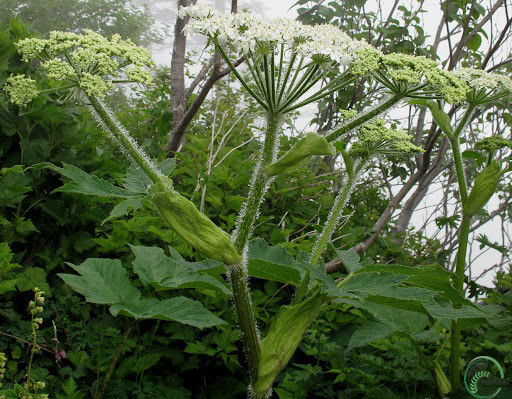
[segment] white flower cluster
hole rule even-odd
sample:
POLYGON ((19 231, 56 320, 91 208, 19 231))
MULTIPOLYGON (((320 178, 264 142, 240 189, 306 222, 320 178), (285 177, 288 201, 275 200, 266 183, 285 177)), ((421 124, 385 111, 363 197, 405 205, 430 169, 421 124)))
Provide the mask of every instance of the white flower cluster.
POLYGON ((493 91, 494 90, 498 92, 512 93, 512 78, 506 75, 484 71, 480 69, 460 68, 452 72, 454 75, 463 80, 473 89, 479 90, 481 89, 493 91))
POLYGON ((284 18, 278 18, 266 20, 247 12, 242 12, 235 14, 225 14, 217 9, 202 5, 196 5, 180 8, 178 15, 182 18, 190 17, 189 23, 185 27, 185 34, 198 33, 205 35, 223 45, 229 44, 232 49, 242 54, 257 51, 261 48, 265 48, 283 45, 287 48, 292 48, 307 60, 320 61, 333 61, 342 66, 349 64, 357 57, 357 52, 371 46, 365 42, 351 39, 346 33, 333 25, 328 24, 312 26, 303 24, 295 20, 284 18))

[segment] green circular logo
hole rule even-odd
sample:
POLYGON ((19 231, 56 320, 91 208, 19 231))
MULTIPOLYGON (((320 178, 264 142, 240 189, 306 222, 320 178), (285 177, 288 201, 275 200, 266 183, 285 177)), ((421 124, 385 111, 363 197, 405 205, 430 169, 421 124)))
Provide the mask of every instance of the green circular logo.
POLYGON ((464 373, 464 383, 467 390, 473 397, 485 399, 496 397, 501 390, 501 383, 504 378, 504 371, 498 361, 491 357, 487 356, 480 356, 470 361, 467 366, 464 373))

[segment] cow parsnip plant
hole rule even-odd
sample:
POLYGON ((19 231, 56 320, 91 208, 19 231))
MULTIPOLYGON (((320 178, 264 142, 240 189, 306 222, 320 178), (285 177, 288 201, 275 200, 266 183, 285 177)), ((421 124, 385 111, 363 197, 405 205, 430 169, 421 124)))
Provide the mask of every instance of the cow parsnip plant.
MULTIPOLYGON (((144 201, 158 213, 180 237, 207 260, 187 271, 190 264, 174 252, 168 258, 160 248, 132 247, 136 257, 134 268, 142 284, 159 291, 182 287, 194 288, 209 287, 232 295, 242 337, 250 378, 249 395, 254 398, 266 398, 271 395, 274 379, 287 364, 322 306, 328 301, 342 302, 371 314, 374 319, 351 337, 349 349, 398 332, 412 339, 435 320, 486 316, 470 304, 451 285, 451 274, 435 264, 422 268, 360 264, 357 254, 350 251, 338 253, 350 274, 339 283, 323 272, 322 256, 358 179, 375 157, 401 157, 422 151, 407 134, 387 126, 384 119, 375 119, 409 97, 418 101, 441 100, 451 103, 464 100, 471 90, 464 79, 443 70, 432 60, 401 54, 383 54, 364 42, 351 39, 340 30, 330 25, 308 26, 286 19, 266 21, 247 13, 225 14, 208 7, 194 6, 180 9, 179 16, 191 18, 186 33, 200 33, 206 36, 247 91, 261 107, 266 122, 258 161, 254 170, 248 195, 231 235, 219 228, 190 201, 179 194, 168 175, 173 171, 165 163, 157 167, 122 126, 102 99, 115 84, 132 82, 151 84, 150 68, 152 64, 148 51, 116 36, 108 39, 87 30, 83 35, 54 31, 48 39, 27 38, 18 42, 17 47, 24 61, 38 60, 48 80, 41 82, 24 75, 11 76, 5 88, 14 103, 23 107, 41 92, 62 92, 83 102, 101 125, 135 164, 143 184, 118 187, 69 165, 46 165, 71 180, 61 191, 123 198, 133 206, 144 201), (260 240, 250 241, 260 205, 273 178, 299 167, 314 155, 333 155, 337 149, 343 156, 345 176, 331 212, 318 236, 312 254, 302 254, 296 260, 284 250, 270 247, 260 240), (299 139, 291 149, 280 156, 278 146, 284 120, 291 113, 361 79, 375 79, 382 84, 383 100, 363 113, 348 112, 344 122, 322 135, 310 133, 299 139), (293 302, 281 308, 262 339, 254 317, 247 275, 295 285, 297 289, 293 302), (227 289, 221 281, 201 273, 220 264, 224 264, 231 290, 227 289), (236 70, 233 59, 244 57, 248 74, 236 70), (251 268, 251 255, 266 261, 251 268), (336 78, 322 86, 323 78, 334 74, 336 78)), ((182 322, 202 328, 222 323, 197 302, 182 297, 166 299, 144 298, 130 282, 119 260, 90 259, 79 266, 72 266, 81 276, 63 275, 64 280, 91 302, 111 305, 110 312, 140 319, 154 318, 182 322)))

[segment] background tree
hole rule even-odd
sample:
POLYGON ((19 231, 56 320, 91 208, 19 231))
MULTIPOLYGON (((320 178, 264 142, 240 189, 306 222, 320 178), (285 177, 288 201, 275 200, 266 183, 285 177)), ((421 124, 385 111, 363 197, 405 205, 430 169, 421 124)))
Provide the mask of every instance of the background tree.
POLYGON ((21 0, 3 0, 0 4, 0 22, 5 22, 14 17, 20 18, 28 24, 30 28, 44 35, 54 30, 79 32, 84 29, 89 29, 106 36, 118 33, 124 38, 130 38, 137 44, 146 45, 162 40, 161 32, 155 27, 153 18, 147 6, 138 7, 133 0, 21 0))

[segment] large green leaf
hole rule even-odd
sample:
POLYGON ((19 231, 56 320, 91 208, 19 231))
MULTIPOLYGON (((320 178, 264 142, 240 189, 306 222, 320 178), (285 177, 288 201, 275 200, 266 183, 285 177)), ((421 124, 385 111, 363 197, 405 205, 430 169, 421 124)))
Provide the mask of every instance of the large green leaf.
POLYGON ((455 308, 448 304, 442 304, 435 301, 432 301, 425 304, 425 307, 430 314, 436 319, 441 320, 451 320, 474 319, 484 319, 488 318, 496 315, 485 312, 474 305, 463 305, 459 308, 455 308))
POLYGON ((210 327, 226 323, 204 307, 200 302, 181 296, 162 300, 159 300, 154 298, 137 300, 131 302, 119 303, 110 307, 111 313, 115 316, 120 314, 134 318, 138 320, 151 319, 156 319, 170 321, 174 321, 194 326, 200 328, 210 327))
POLYGON ((107 218, 101 223, 103 224, 106 222, 128 214, 132 211, 138 210, 142 207, 143 203, 143 196, 139 197, 133 197, 124 199, 116 205, 114 207, 107 218))
MULTIPOLYGON (((141 169, 134 165, 131 165, 128 169, 125 176, 123 184, 125 188, 130 191, 135 192, 146 193, 148 188, 148 187, 152 185, 151 181, 141 169)), ((165 176, 169 176, 176 166, 176 162, 175 158, 167 158, 158 165, 161 171, 165 176)))
POLYGON ((37 267, 27 267, 16 273, 16 287, 21 291, 26 291, 31 290, 37 287, 45 292, 49 297, 51 294, 51 289, 49 285, 46 280, 47 273, 44 269, 37 267))
POLYGON ((401 265, 375 265, 367 266, 357 271, 356 274, 361 273, 368 273, 372 272, 379 273, 393 273, 408 276, 406 284, 428 289, 436 292, 445 299, 458 303, 465 302, 459 291, 452 286, 452 278, 453 274, 436 264, 431 264, 414 267, 401 265))
POLYGON ((300 282, 302 269, 290 253, 283 248, 278 246, 272 247, 263 239, 258 238, 249 242, 248 253, 248 271, 250 276, 258 278, 296 285, 300 282))
POLYGON ((386 338, 392 334, 397 330, 394 326, 374 321, 366 321, 360 328, 356 330, 350 338, 348 347, 347 348, 347 352, 355 348, 369 344, 379 339, 386 338))
POLYGON ((343 251, 341 250, 336 250, 336 254, 350 274, 360 269, 366 265, 360 263, 360 257, 358 253, 352 249, 343 251))
POLYGON ((100 304, 114 304, 124 302, 137 301, 140 297, 140 293, 137 288, 133 287, 131 284, 126 271, 119 260, 109 259, 89 258, 80 265, 68 264, 81 275, 63 274, 58 274, 71 288, 85 297, 88 302, 100 304))
POLYGON ((354 293, 363 298, 369 295, 378 295, 401 299, 408 299, 420 301, 424 301, 429 300, 434 297, 437 293, 429 289, 418 287, 404 286, 403 283, 409 279, 409 276, 401 274, 374 272, 363 272, 351 276, 346 283, 341 286, 340 292, 345 293, 354 293))
POLYGON ((105 197, 113 197, 128 198, 141 195, 141 193, 135 193, 126 189, 116 186, 103 179, 85 172, 75 166, 64 163, 62 168, 47 162, 38 164, 39 167, 46 167, 72 180, 70 182, 66 183, 54 191, 60 192, 75 193, 105 197))
POLYGON ((199 288, 220 291, 229 295, 230 291, 225 284, 214 277, 209 275, 205 275, 188 268, 186 262, 180 257, 166 256, 163 249, 157 247, 131 246, 132 251, 135 255, 135 259, 133 262, 134 270, 139 276, 143 284, 149 284, 159 291, 172 289, 185 288, 199 288))
POLYGON ((345 302, 349 303, 358 308, 365 310, 373 316, 373 318, 382 323, 392 327, 396 331, 402 331, 412 335, 416 334, 423 330, 428 325, 428 318, 426 310, 420 302, 377 296, 373 296, 364 301, 356 301, 347 299, 345 302))

